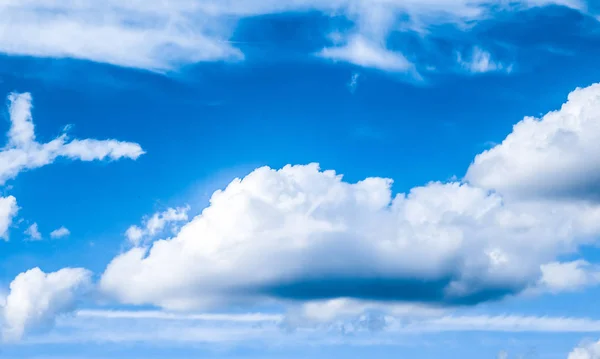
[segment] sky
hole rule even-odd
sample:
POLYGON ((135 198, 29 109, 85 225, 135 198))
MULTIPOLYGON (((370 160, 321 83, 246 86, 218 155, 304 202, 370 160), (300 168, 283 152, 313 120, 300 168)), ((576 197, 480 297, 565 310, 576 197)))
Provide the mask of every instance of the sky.
POLYGON ((0 152, 0 359, 209 358, 213 359, 400 358, 530 359, 535 358, 600 359, 600 185, 600 4, 593 0, 256 0, 94 1, 9 0, 0 2, 0 130, 6 134, 0 152))

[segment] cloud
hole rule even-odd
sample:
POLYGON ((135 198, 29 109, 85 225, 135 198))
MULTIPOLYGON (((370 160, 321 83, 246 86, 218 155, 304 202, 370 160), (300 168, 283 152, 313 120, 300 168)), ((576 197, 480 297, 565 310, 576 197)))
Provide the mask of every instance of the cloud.
POLYGON ((39 232, 37 223, 34 223, 28 227, 23 234, 27 235, 29 240, 33 241, 37 241, 42 239, 41 233, 39 232))
POLYGON ((568 359, 600 359, 600 341, 598 342, 586 342, 582 343, 577 347, 568 355, 568 359))
POLYGON ((0 197, 0 238, 8 241, 8 230, 13 220, 17 213, 19 208, 18 209, 16 198, 13 196, 9 196, 7 197, 0 197))
POLYGON ((264 322, 271 322, 276 323, 281 321, 283 317, 278 314, 256 313, 226 314, 214 313, 188 314, 159 311, 135 311, 113 310, 79 310, 75 312, 75 316, 82 318, 124 319, 146 319, 157 320, 180 321, 196 321, 219 322, 259 323, 264 322))
POLYGON ((358 66, 394 72, 408 72, 414 70, 414 65, 401 54, 387 49, 382 45, 368 40, 360 36, 357 36, 350 39, 347 44, 337 47, 325 48, 318 55, 322 57, 330 60, 347 62, 358 66))
MULTIPOLYGON (((210 21, 210 17, 203 16, 198 19, 201 4, 195 4, 195 1, 176 1, 169 5, 156 1, 144 2, 136 1, 125 4, 115 1, 109 1, 101 5, 91 1, 68 1, 53 4, 42 0, 2 2, 0 10, 5 15, 0 23, 4 30, 0 36, 0 51, 7 54, 46 57, 66 57, 89 60, 122 66, 155 70, 168 70, 177 65, 196 62, 229 59, 242 59, 243 55, 220 36, 211 36, 212 29, 202 26, 210 21)), ((215 31, 227 23, 214 27, 215 31)), ((228 35, 230 31, 224 31, 223 35, 228 35)))
POLYGON ((28 93, 18 94, 14 93, 9 95, 9 111, 11 126, 8 132, 8 144, 0 150, 0 185, 17 176, 20 172, 44 166, 50 164, 60 157, 76 160, 86 161, 101 160, 116 160, 124 158, 136 159, 144 153, 139 144, 135 143, 112 140, 98 140, 92 139, 76 140, 69 140, 67 135, 63 134, 47 143, 40 143, 36 141, 31 111, 32 107, 32 96, 28 93))
MULTIPOLYGON (((174 208, 169 208, 165 211, 156 213, 152 216, 143 220, 143 228, 135 225, 129 227, 125 234, 130 243, 135 246, 139 246, 144 237, 152 237, 162 232, 167 224, 188 221, 188 216, 189 206, 184 207, 174 208)), ((177 227, 172 227, 172 231, 176 231, 177 227)))
POLYGON ((558 333, 590 333, 600 331, 600 321, 587 318, 555 317, 544 317, 509 315, 492 316, 484 315, 479 316, 446 316, 439 318, 428 319, 410 324, 406 325, 406 330, 425 332, 466 331, 512 332, 535 332, 558 333))
POLYGON ((360 73, 354 72, 351 77, 350 81, 347 85, 348 87, 350 92, 353 93, 356 91, 358 85, 358 81, 360 77, 360 73))
POLYGON ((156 241, 148 248, 134 248, 116 257, 108 266, 99 285, 104 292, 126 304, 152 304, 171 309, 206 308, 231 302, 252 302, 265 299, 306 301, 345 298, 378 301, 398 301, 444 305, 462 305, 497 299, 520 292, 537 281, 541 274, 540 266, 588 241, 600 232, 600 206, 583 203, 562 203, 556 206, 547 203, 509 202, 497 194, 462 183, 432 183, 392 197, 391 179, 371 178, 350 184, 333 171, 321 171, 316 164, 304 166, 287 166, 279 170, 264 167, 230 183, 225 190, 214 192, 208 208, 183 227, 175 238, 156 241))
POLYGON ((397 317, 419 319, 430 317, 440 317, 447 312, 447 308, 401 303, 384 303, 373 301, 358 300, 347 298, 341 298, 332 300, 318 301, 313 301, 301 304, 299 307, 291 307, 285 318, 286 325, 299 326, 314 323, 330 323, 335 321, 352 319, 360 316, 365 313, 384 313, 387 315, 397 317))
POLYGON ((34 331, 51 326, 57 316, 72 310, 80 295, 89 289, 91 273, 86 270, 78 268, 67 268, 51 273, 45 273, 38 268, 34 268, 17 276, 10 285, 10 292, 2 309, 2 337, 4 341, 13 341, 18 340, 30 330, 34 331))
POLYGON ((540 289, 552 292, 572 291, 576 291, 588 286, 600 283, 600 269, 583 260, 579 260, 565 263, 555 262, 541 265, 542 277, 539 284, 540 289))
MULTIPOLYGON (((593 243, 600 233, 600 203, 540 197, 532 198, 514 196, 510 184, 522 185, 514 180, 533 175, 536 180, 529 180, 532 192, 547 185, 529 167, 542 166, 557 172, 555 162, 561 168, 581 163, 580 158, 591 159, 570 146, 553 149, 554 162, 548 158, 525 161, 529 166, 513 166, 513 174, 502 173, 509 186, 480 186, 481 178, 489 178, 486 170, 496 173, 498 167, 481 165, 494 152, 508 151, 517 160, 538 155, 546 147, 520 144, 530 139, 547 139, 549 126, 554 132, 570 126, 584 132, 590 146, 595 146, 600 127, 591 125, 599 97, 595 91, 576 90, 561 111, 547 115, 551 123, 537 122, 523 137, 520 123, 502 144, 477 156, 466 177, 470 182, 432 183, 392 196, 392 179, 368 178, 355 183, 345 182, 342 176, 330 170, 322 171, 317 164, 288 166, 278 170, 263 166, 213 194, 208 207, 182 227, 176 236, 131 249, 113 259, 102 276, 99 287, 106 295, 126 304, 148 304, 178 310, 211 308, 231 304, 249 304, 265 301, 324 301, 343 298, 382 303, 400 302, 431 306, 469 305, 499 299, 541 286, 550 291, 569 290, 595 282, 596 274, 585 262, 555 263, 559 256, 574 253, 581 245, 593 243), (539 149, 537 153, 528 153, 528 147, 539 149)), ((567 175, 573 182, 558 182, 574 191, 581 182, 579 175, 567 175)), ((585 166, 586 175, 594 177, 589 165, 585 166)), ((586 146, 586 153, 600 153, 586 146)), ((546 171, 546 179, 557 180, 546 171)))
POLYGON ((595 84, 586 88, 579 88, 569 94, 568 100, 559 110, 550 112, 540 118, 526 117, 514 127, 512 133, 500 144, 478 155, 468 169, 465 179, 473 185, 499 191, 506 196, 526 198, 563 198, 588 200, 593 199, 600 199, 600 132, 598 125, 600 121, 600 84, 595 84))
MULTIPOLYGON (((167 2, 155 0, 126 2, 109 0, 103 2, 70 0, 58 2, 39 0, 17 1, 13 0, 0 3, 0 11, 3 15, 0 24, 4 31, 0 35, 0 52, 12 55, 77 58, 123 66, 161 71, 174 69, 182 65, 204 61, 241 60, 245 55, 229 42, 239 21, 263 15, 315 11, 327 16, 344 16, 352 25, 352 34, 385 40, 392 32, 408 28, 425 32, 431 24, 470 22, 488 18, 494 9, 506 10, 556 4, 585 11, 585 2, 576 0, 523 0, 504 5, 491 0, 391 0, 378 0, 366 2, 359 0, 304 0, 286 1, 262 0, 240 1, 183 0, 167 2)), ((381 67, 395 71, 404 64, 403 57, 380 46, 367 45, 362 54, 350 40, 348 47, 333 50, 333 55, 350 62, 381 67)))
POLYGON ((361 314, 339 320, 317 324, 303 322, 291 336, 281 316, 264 313, 240 313, 186 314, 156 311, 123 311, 83 310, 57 318, 55 330, 51 333, 30 334, 19 346, 76 343, 136 343, 177 345, 190 343, 243 345, 249 343, 267 346, 276 345, 280 348, 309 343, 318 347, 343 343, 353 345, 376 345, 385 344, 399 346, 408 344, 416 338, 415 333, 422 336, 458 332, 519 333, 587 333, 599 331, 600 321, 587 318, 557 317, 540 317, 513 315, 491 316, 458 316, 448 315, 433 317, 420 317, 416 316, 361 314), (411 334, 409 342, 400 339, 402 334, 411 334))
POLYGON ((55 239, 58 238, 62 238, 70 235, 70 231, 66 228, 64 226, 54 230, 50 233, 50 237, 55 239))
POLYGON ((508 65, 495 61, 490 53, 478 47, 474 47, 470 55, 466 59, 463 54, 457 52, 457 61, 462 68, 467 71, 473 73, 502 72, 511 73, 513 69, 513 64, 508 65))

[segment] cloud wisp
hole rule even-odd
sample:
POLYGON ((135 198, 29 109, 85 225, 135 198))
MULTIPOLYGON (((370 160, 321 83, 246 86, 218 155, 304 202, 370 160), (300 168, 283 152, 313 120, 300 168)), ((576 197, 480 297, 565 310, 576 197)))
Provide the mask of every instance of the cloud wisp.
POLYGON ((67 135, 63 134, 47 143, 41 143, 37 142, 34 130, 34 125, 32 117, 32 96, 28 93, 14 93, 9 95, 9 114, 11 126, 8 132, 8 144, 0 150, 0 185, 4 185, 6 181, 14 178, 21 172, 41 167, 50 164, 60 157, 75 160, 86 161, 103 160, 136 159, 144 153, 140 145, 136 143, 113 140, 79 139, 70 140, 67 135))
POLYGON ((447 315, 430 317, 384 316, 361 314, 341 320, 319 323, 305 323, 294 328, 294 335, 289 335, 289 329, 284 325, 285 317, 279 315, 256 313, 226 314, 186 314, 155 311, 124 311, 82 310, 71 315, 58 317, 54 333, 35 333, 20 344, 56 344, 89 342, 100 343, 138 343, 175 345, 188 343, 241 345, 252 342, 265 344, 293 345, 311 340, 315 345, 337 345, 341 342, 351 344, 374 345, 385 343, 403 345, 402 341, 397 339, 399 334, 436 335, 442 333, 463 332, 518 333, 593 333, 600 330, 600 321, 588 318, 558 317, 543 317, 512 315, 488 316, 463 316, 447 315), (372 336, 373 332, 377 332, 377 337, 372 336))
POLYGON ((248 0, 215 1, 205 0, 182 0, 165 2, 156 0, 123 2, 112 0, 102 2, 70 0, 52 3, 43 0, 5 1, 0 4, 0 25, 4 30, 0 36, 0 52, 11 55, 82 59, 122 66, 159 71, 169 71, 184 65, 206 61, 240 61, 245 55, 230 41, 239 21, 272 14, 317 12, 327 17, 342 16, 352 25, 342 33, 340 46, 327 47, 320 53, 325 58, 393 72, 413 71, 413 65, 402 53, 387 46, 387 40, 393 32, 410 30, 426 34, 431 25, 444 24, 464 24, 492 18, 494 10, 524 9, 537 6, 559 5, 586 12, 585 2, 575 0, 560 0, 514 1, 506 5, 490 0, 448 0, 440 1, 426 0, 377 0, 366 2, 359 0, 298 0, 294 1, 248 0))

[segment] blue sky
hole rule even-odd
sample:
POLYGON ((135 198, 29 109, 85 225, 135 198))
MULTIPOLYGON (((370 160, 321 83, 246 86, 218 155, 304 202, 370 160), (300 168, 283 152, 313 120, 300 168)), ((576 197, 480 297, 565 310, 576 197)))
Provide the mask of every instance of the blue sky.
POLYGON ((0 358, 268 358, 437 358, 449 355, 464 358, 600 358, 600 316, 595 300, 600 294, 600 210, 597 181, 600 177, 600 89, 600 7, 591 0, 519 1, 501 4, 486 0, 376 0, 220 1, 198 0, 94 3, 31 0, 0 3, 0 94, 6 99, 0 112, 6 139, 0 157, 0 358))

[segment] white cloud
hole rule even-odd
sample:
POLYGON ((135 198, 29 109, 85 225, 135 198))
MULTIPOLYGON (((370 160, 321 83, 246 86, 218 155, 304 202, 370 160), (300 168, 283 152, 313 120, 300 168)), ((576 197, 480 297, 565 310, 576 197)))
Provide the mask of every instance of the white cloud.
POLYGON ((384 45, 370 41, 361 36, 356 36, 349 39, 348 43, 342 46, 323 49, 319 54, 321 57, 337 61, 344 61, 359 66, 387 71, 398 72, 406 72, 414 70, 414 65, 403 56, 402 54, 386 49, 384 45))
MULTIPOLYGON (((144 2, 136 1, 125 3, 110 1, 100 4, 93 1, 66 1, 58 3, 42 0, 1 2, 0 12, 4 14, 0 23, 3 30, 0 34, 0 51, 12 55, 28 55, 44 57, 69 57, 131 67, 155 70, 168 70, 177 65, 194 62, 244 58, 241 52, 233 47, 226 41, 228 37, 208 35, 225 26, 226 21, 211 29, 205 29, 204 24, 210 23, 210 17, 203 16, 198 20, 191 14, 198 14, 198 5, 193 1, 178 1, 168 4, 155 1, 144 2)), ((225 30, 222 35, 228 36, 231 31, 225 30)))
POLYGON ((360 77, 360 73, 354 72, 351 77, 350 81, 347 85, 351 93, 354 93, 356 90, 358 85, 358 81, 360 77))
MULTIPOLYGON (((596 283, 595 269, 584 262, 554 263, 560 255, 575 253, 579 246, 594 242, 600 233, 600 204, 593 202, 505 196, 503 191, 496 192, 473 186, 480 183, 474 173, 487 178, 486 168, 497 173, 496 167, 484 166, 473 171, 490 152, 478 155, 467 176, 471 183, 432 183, 414 188, 407 194, 392 196, 391 179, 371 178, 351 184, 333 171, 321 171, 317 165, 289 166, 276 170, 266 167, 257 169, 243 179, 235 179, 223 190, 214 193, 207 208, 181 228, 177 236, 132 249, 116 257, 108 266, 100 281, 100 287, 108 295, 127 304, 151 304, 170 309, 209 308, 234 302, 298 300, 305 302, 350 298, 376 302, 387 301, 444 305, 471 304, 519 293, 534 288, 550 291, 571 290, 596 283)), ((545 116, 564 120, 551 128, 570 126, 581 130, 590 139, 600 137, 600 126, 579 126, 583 119, 592 118, 600 98, 595 91, 577 90, 560 112, 545 116), (579 106, 572 105, 574 96, 578 99, 579 106)), ((519 124, 500 147, 518 159, 531 155, 520 145, 510 146, 523 125, 519 124)), ((572 153, 574 147, 559 147, 552 152, 559 165, 579 164, 583 154, 561 156, 560 148, 572 153)), ((548 124, 533 126, 523 139, 546 139, 548 124)), ((512 175, 503 174, 508 183, 533 173, 528 166, 516 166, 512 175)), ((540 162, 528 161, 529 166, 555 167, 549 157, 540 162)), ((575 190, 580 182, 578 177, 570 176, 575 183, 558 182, 575 190)), ((546 183, 530 181, 533 193, 537 182, 543 187, 546 183)))
MULTIPOLYGON (((468 331, 511 332, 535 332, 558 333, 578 333, 595 332, 600 331, 600 321, 587 318, 557 317, 544 317, 509 315, 494 316, 483 315, 479 316, 446 316, 439 318, 427 319, 407 324, 403 330, 422 332, 468 331)), ((390 330, 394 330, 393 326, 390 330)))
POLYGON ((18 340, 29 331, 35 331, 52 325, 55 319, 59 315, 73 310, 80 295, 89 289, 91 273, 86 270, 78 268, 67 268, 51 273, 46 274, 38 268, 34 268, 17 276, 10 285, 10 292, 2 309, 2 338, 6 341, 13 341, 18 340))
POLYGON ((24 234, 25 234, 29 237, 28 239, 33 241, 37 241, 42 239, 41 233, 39 232, 37 223, 34 223, 28 227, 25 231, 24 234))
MULTIPOLYGON (((125 234, 128 240, 132 245, 137 246, 141 245, 143 237, 152 237, 162 232, 166 225, 189 220, 188 217, 189 206, 186 207, 170 208, 162 212, 157 212, 152 216, 143 220, 143 228, 135 225, 131 226, 127 229, 125 234)), ((177 227, 173 227, 173 232, 176 232, 177 227)))
POLYGON ((76 140, 69 140, 66 133, 47 143, 40 143, 36 141, 31 113, 32 103, 32 96, 28 93, 9 95, 9 111, 11 126, 8 135, 8 144, 0 150, 0 185, 17 176, 20 172, 44 166, 50 164, 60 157, 64 157, 74 160, 88 161, 109 159, 114 160, 125 158, 136 159, 145 152, 137 143, 125 142, 113 140, 96 140, 92 139, 76 140))
POLYGON ((582 260, 575 261, 563 263, 559 262, 549 263, 541 266, 542 276, 539 285, 539 289, 546 290, 551 292, 574 291, 581 289, 587 286, 594 285, 600 283, 600 268, 592 265, 586 261, 582 260))
POLYGON ((280 170, 261 167, 242 179, 235 179, 225 190, 214 192, 208 208, 184 226, 175 238, 155 241, 150 248, 135 248, 115 258, 106 269, 100 283, 103 290, 126 304, 153 304, 171 309, 203 308, 218 304, 262 298, 311 300, 351 297, 367 300, 391 300, 445 304, 473 303, 517 293, 538 281, 541 274, 539 267, 600 233, 600 206, 583 203, 562 203, 554 207, 551 203, 504 201, 500 195, 460 183, 432 183, 392 198, 390 179, 370 178, 357 183, 347 183, 333 171, 321 171, 315 164, 306 166, 287 166, 280 170))
POLYGON ((587 342, 581 343, 581 345, 576 348, 569 354, 568 359, 600 359, 600 341, 596 342, 587 342))
POLYGON ((543 197, 593 199, 600 198, 600 115, 600 84, 595 84, 589 87, 575 90, 569 94, 568 101, 559 110, 551 112, 540 118, 527 117, 514 126, 512 133, 499 145, 478 155, 467 171, 465 179, 474 185, 499 191, 506 196, 525 198, 543 197))
POLYGON ((428 317, 393 315, 382 316, 359 314, 342 320, 317 324, 307 323, 295 328, 295 334, 290 336, 281 316, 263 313, 245 313, 185 314, 154 311, 81 311, 67 316, 58 317, 54 332, 30 335, 18 345, 32 345, 66 343, 145 343, 175 345, 180 343, 227 344, 240 345, 245 343, 260 344, 266 347, 274 344, 279 348, 292 345, 304 345, 308 342, 317 346, 346 344, 357 345, 405 345, 414 341, 416 337, 411 335, 408 341, 402 341, 406 334, 416 334, 425 335, 454 332, 557 333, 585 333, 600 330, 600 321, 587 318, 557 317, 540 317, 513 315, 493 316, 446 316, 428 317), (377 337, 371 334, 377 330, 377 337))
POLYGON ((502 72, 510 73, 513 69, 513 64, 508 65, 497 61, 493 59, 491 53, 476 46, 466 58, 462 53, 457 53, 457 61, 462 68, 467 71, 473 73, 502 72))
POLYGON ((0 238, 8 241, 8 230, 13 220, 17 213, 19 208, 18 209, 16 198, 13 196, 9 196, 7 197, 0 197, 0 238))
POLYGON ((396 317, 409 318, 417 319, 431 317, 439 317, 448 312, 447 308, 403 303, 384 303, 373 301, 369 301, 346 298, 335 299, 322 301, 313 301, 301 304, 298 308, 292 307, 289 311, 285 319, 287 323, 295 326, 299 326, 314 323, 328 323, 341 320, 347 320, 358 317, 364 313, 377 312, 396 317))
POLYGON ((135 225, 132 225, 126 230, 125 235, 128 240, 132 245, 136 246, 141 243, 140 242, 142 238, 144 235, 144 230, 139 227, 135 225))
POLYGON ((64 226, 54 230, 50 233, 50 237, 53 238, 62 238, 70 235, 70 231, 66 228, 64 226))
MULTIPOLYGON (((385 39, 391 32, 404 27, 416 28, 421 30, 430 24, 445 23, 460 23, 488 18, 490 5, 499 6, 495 0, 376 0, 367 2, 360 0, 296 0, 292 1, 260 0, 243 1, 183 0, 166 2, 157 0, 125 2, 114 0, 100 2, 88 0, 83 1, 9 0, 0 3, 0 11, 3 15, 0 21, 0 51, 6 54, 51 57, 69 57, 138 68, 157 70, 169 70, 181 65, 203 61, 238 60, 243 58, 243 53, 228 43, 239 20, 263 15, 290 12, 318 11, 326 15, 334 14, 343 15, 355 25, 355 33, 385 39)), ((527 7, 555 4, 563 5, 584 11, 585 3, 577 0, 522 0, 510 3, 527 7)), ((398 62, 390 68, 396 71, 402 57, 377 47, 380 56, 389 58, 383 63, 398 62)), ((362 57, 349 57, 356 54, 350 46, 341 57, 359 62, 362 57)), ((366 63, 382 64, 371 60, 366 63)))
POLYGON ((264 322, 269 322, 278 323, 283 319, 282 315, 277 314, 255 313, 230 314, 224 313, 212 313, 192 314, 178 313, 159 311, 145 311, 101 310, 79 310, 74 313, 79 318, 127 319, 147 319, 158 320, 181 321, 196 321, 219 322, 259 323, 264 322))

